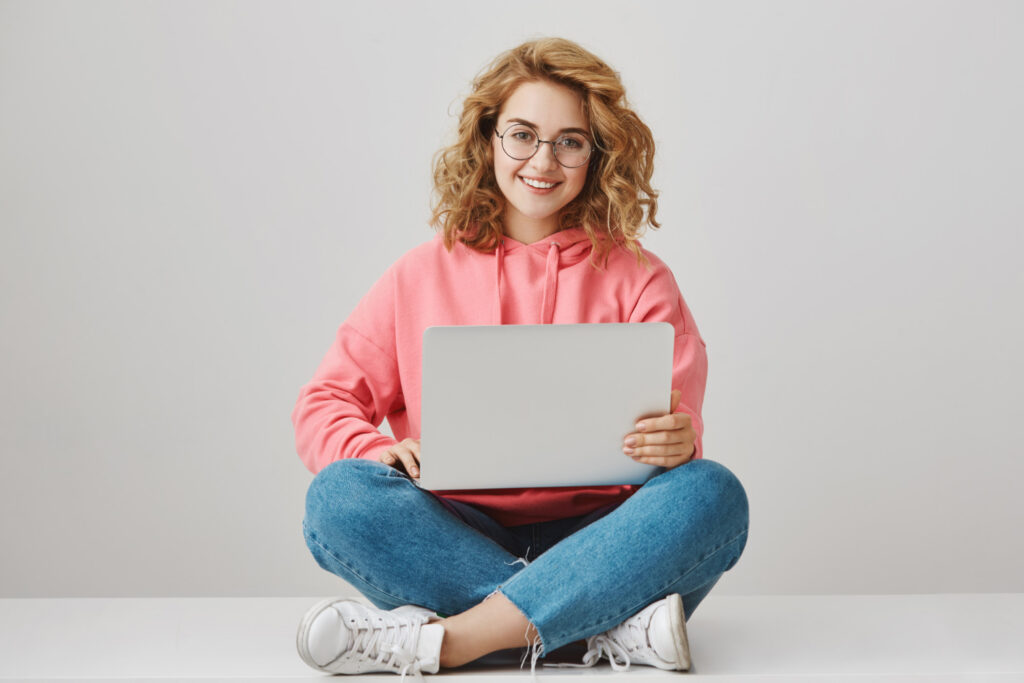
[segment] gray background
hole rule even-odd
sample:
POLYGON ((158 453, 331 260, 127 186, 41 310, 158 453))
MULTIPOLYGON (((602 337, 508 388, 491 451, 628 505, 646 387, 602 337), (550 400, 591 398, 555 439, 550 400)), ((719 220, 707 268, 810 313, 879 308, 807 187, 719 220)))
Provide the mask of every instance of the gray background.
POLYGON ((1023 5, 1010 2, 621 2, 547 3, 0 2, 0 589, 3 597, 319 595, 345 590, 310 558, 300 536, 303 496, 311 476, 295 456, 289 412, 348 312, 389 263, 433 234, 427 226, 431 156, 450 136, 471 78, 497 53, 533 36, 560 35, 582 42, 622 72, 632 102, 656 134, 662 228, 645 242, 672 267, 708 344, 711 372, 705 410, 707 455, 732 467, 749 489, 753 524, 745 557, 717 588, 722 594, 1024 591, 1019 414, 1024 156, 1023 5))

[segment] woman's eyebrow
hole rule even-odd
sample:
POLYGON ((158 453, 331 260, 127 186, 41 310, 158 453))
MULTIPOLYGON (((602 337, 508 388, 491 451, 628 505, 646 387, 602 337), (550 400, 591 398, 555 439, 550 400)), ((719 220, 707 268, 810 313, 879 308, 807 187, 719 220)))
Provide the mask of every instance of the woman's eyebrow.
MULTIPOLYGON (((589 137, 590 133, 584 129, 572 127, 570 128, 564 128, 558 131, 558 135, 569 133, 579 133, 585 136, 589 137)), ((507 122, 508 124, 517 123, 528 125, 536 130, 540 127, 527 120, 519 118, 510 118, 507 122)))

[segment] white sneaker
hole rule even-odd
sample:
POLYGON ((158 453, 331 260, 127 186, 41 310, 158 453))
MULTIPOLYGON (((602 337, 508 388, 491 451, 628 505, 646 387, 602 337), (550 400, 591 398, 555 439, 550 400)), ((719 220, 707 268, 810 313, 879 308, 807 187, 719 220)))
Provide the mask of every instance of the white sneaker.
POLYGON ((436 673, 439 668, 440 651, 444 633, 443 625, 426 623, 435 614, 425 608, 409 605, 386 611, 352 600, 332 598, 322 601, 309 610, 300 623, 297 638, 297 647, 300 657, 312 668, 330 673, 355 674, 378 672, 411 673, 418 676, 421 672, 436 673))
POLYGON ((660 669, 686 671, 691 665, 682 601, 679 594, 673 594, 650 605, 612 629, 587 639, 588 650, 583 659, 584 666, 592 666, 604 656, 609 659, 612 669, 619 671, 628 670, 631 663, 653 666, 660 669))

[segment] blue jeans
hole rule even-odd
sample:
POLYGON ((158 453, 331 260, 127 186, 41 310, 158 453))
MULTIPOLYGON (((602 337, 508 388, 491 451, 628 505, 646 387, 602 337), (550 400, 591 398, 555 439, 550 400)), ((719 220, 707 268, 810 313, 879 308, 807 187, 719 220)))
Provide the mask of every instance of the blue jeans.
POLYGON ((681 594, 687 619, 725 571, 736 563, 745 547, 748 525, 748 501, 742 485, 727 468, 710 460, 696 460, 657 475, 625 501, 583 516, 504 528, 472 506, 445 500, 417 487, 406 475, 379 462, 352 459, 336 461, 318 473, 308 490, 303 528, 306 542, 320 566, 348 581, 376 606, 385 609, 413 603, 446 615, 462 613, 498 590, 515 605, 537 629, 542 653, 610 629, 653 602, 673 593, 681 594))

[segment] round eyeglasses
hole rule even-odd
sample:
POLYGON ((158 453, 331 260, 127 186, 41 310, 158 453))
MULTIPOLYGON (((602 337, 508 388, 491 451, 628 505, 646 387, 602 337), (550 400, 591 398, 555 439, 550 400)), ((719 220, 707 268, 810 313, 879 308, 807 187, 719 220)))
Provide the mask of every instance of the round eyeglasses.
POLYGON ((503 151, 512 159, 525 160, 535 155, 541 144, 550 144, 555 158, 560 165, 569 168, 580 167, 587 163, 594 146, 584 135, 577 133, 568 133, 560 136, 554 141, 541 140, 537 132, 530 126, 520 123, 513 123, 501 134, 495 133, 500 140, 503 151))

